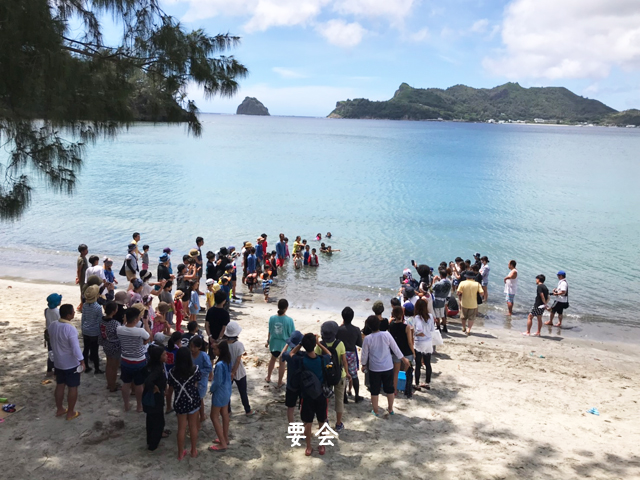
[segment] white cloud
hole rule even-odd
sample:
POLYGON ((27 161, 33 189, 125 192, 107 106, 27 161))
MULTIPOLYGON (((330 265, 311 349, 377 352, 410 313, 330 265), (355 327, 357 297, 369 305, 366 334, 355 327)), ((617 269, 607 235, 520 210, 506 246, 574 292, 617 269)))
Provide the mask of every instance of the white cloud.
POLYGON ((334 19, 319 25, 315 28, 328 42, 339 47, 348 48, 358 45, 361 41, 366 31, 359 23, 355 22, 351 23, 347 23, 343 20, 339 19, 334 19))
POLYGON ((420 42, 428 39, 430 36, 429 30, 426 27, 414 33, 409 35, 409 37, 412 41, 416 42, 420 42))
POLYGON ((272 71, 278 74, 283 78, 288 79, 295 79, 308 78, 303 74, 294 70, 278 67, 274 67, 273 66, 272 71))
MULTIPOLYGON (((295 26, 318 26, 320 14, 369 18, 381 18, 387 20, 391 25, 398 26, 402 24, 402 20, 410 14, 413 6, 419 0, 230 0, 163 0, 169 3, 188 3, 188 9, 182 20, 186 22, 191 22, 219 16, 232 16, 247 17, 247 22, 243 25, 246 32, 264 31, 272 27, 295 26)), ((336 29, 341 28, 334 22, 339 21, 348 26, 340 29, 345 30, 354 38, 361 37, 364 31, 358 22, 348 23, 339 18, 333 18, 325 24, 331 26, 336 29)))
POLYGON ((334 6, 334 10, 342 14, 349 14, 358 16, 375 17, 392 17, 396 19, 401 19, 407 16, 410 12, 415 2, 414 0, 336 0, 334 6))
POLYGON ((561 78, 606 78, 613 67, 618 67, 627 70, 640 68, 640 10, 638 0, 514 0, 505 10, 502 28, 502 39, 505 49, 495 58, 484 58, 483 65, 491 73, 511 79, 534 78, 556 79, 561 78))
POLYGON ((483 33, 487 31, 487 28, 489 24, 489 20, 487 19, 480 19, 473 23, 470 30, 474 33, 483 33))

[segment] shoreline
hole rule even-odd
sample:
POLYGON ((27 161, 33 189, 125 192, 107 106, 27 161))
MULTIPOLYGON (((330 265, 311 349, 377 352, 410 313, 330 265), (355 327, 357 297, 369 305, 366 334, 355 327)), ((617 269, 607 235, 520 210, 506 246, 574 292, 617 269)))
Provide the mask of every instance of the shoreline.
MULTIPOLYGON (((567 313, 565 317, 564 327, 561 329, 554 327, 543 325, 543 335, 559 339, 577 339, 589 342, 601 342, 625 345, 640 345, 640 326, 619 323, 609 319, 585 321, 578 315, 567 313)), ((371 307, 376 300, 382 300, 385 304, 385 316, 391 315, 388 302, 395 290, 376 286, 378 297, 374 296, 375 292, 363 293, 362 298, 348 300, 333 297, 327 293, 328 301, 313 300, 309 303, 301 299, 293 298, 280 291, 287 282, 281 279, 281 283, 275 282, 271 294, 272 303, 281 297, 287 298, 292 309, 337 314, 347 305, 353 308, 357 317, 364 319, 371 314, 371 307)), ((513 318, 507 318, 505 305, 492 299, 501 298, 501 294, 493 294, 487 306, 480 306, 477 324, 495 333, 501 331, 519 334, 526 329, 526 321, 530 306, 516 302, 513 318)), ((72 281, 56 281, 40 278, 28 278, 12 275, 0 275, 0 281, 7 281, 25 284, 60 286, 78 288, 72 281)), ((239 293, 247 291, 240 284, 239 293)), ((548 320, 548 313, 544 313, 543 321, 548 320)), ((155 271, 156 264, 152 264, 151 271, 155 271)))
MULTIPOLYGON (((440 479, 541 478, 631 478, 640 476, 640 461, 635 446, 639 442, 637 400, 640 377, 640 353, 632 346, 572 339, 526 338, 509 330, 499 333, 476 325, 470 338, 461 334, 459 320, 453 320, 446 341, 432 361, 434 373, 430 391, 417 392, 412 400, 396 399, 396 416, 377 419, 370 414, 369 393, 363 388, 364 403, 347 403, 344 420, 346 428, 324 457, 305 457, 303 449, 291 448, 288 439, 284 393, 263 382, 270 354, 264 347, 267 317, 275 313, 276 305, 262 303, 261 295, 245 296, 245 302, 231 307, 232 318, 241 324, 251 407, 259 412, 255 417, 243 416, 236 387, 232 388, 231 447, 222 455, 205 451, 215 435, 210 422, 205 422, 198 438, 198 458, 176 461, 176 417, 166 415, 167 427, 173 432, 153 454, 145 449, 144 414, 123 413, 121 395, 107 393, 104 376, 83 373, 77 402, 81 416, 69 422, 54 417, 53 384, 43 384, 47 351, 42 344, 44 298, 52 285, 0 280, 0 311, 5 312, 0 327, 4 343, 0 374, 2 395, 23 409, 7 418, 1 427, 5 440, 0 464, 8 478, 59 478, 99 476, 131 478, 176 478, 187 470, 196 476, 209 475, 213 464, 221 478, 272 478, 290 475, 292 469, 310 471, 309 479, 343 476, 359 480, 385 475, 440 479), (594 406, 600 410, 600 417, 585 412, 594 406)), ((292 309, 289 313, 300 331, 318 333, 323 320, 340 320, 337 314, 320 310, 292 309)), ((78 287, 74 285, 54 285, 66 303, 77 303, 78 287)), ((330 402, 329 417, 332 426, 336 416, 330 402)), ((362 328, 363 318, 357 317, 353 324, 362 328)), ((79 327, 79 314, 72 323, 79 327)))

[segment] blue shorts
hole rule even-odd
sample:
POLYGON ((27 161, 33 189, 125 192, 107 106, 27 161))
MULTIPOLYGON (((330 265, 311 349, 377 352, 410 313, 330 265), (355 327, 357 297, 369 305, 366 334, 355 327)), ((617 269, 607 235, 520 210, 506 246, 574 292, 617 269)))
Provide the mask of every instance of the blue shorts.
POLYGON ((208 385, 204 384, 199 384, 198 387, 198 392, 201 399, 204 399, 207 393, 208 387, 208 385))
POLYGON ((507 302, 512 304, 514 303, 515 295, 516 294, 506 294, 506 300, 507 302))
POLYGON ((189 305, 189 310, 190 314, 194 315, 199 313, 199 308, 196 306, 189 305))
POLYGON ((56 380, 56 384, 64 384, 71 388, 80 386, 80 379, 81 375, 77 371, 77 367, 65 370, 55 368, 56 380))
POLYGON ((136 385, 142 385, 145 380, 145 371, 144 367, 146 366, 147 362, 146 360, 136 363, 131 363, 121 359, 121 379, 122 383, 127 384, 133 383, 136 385))

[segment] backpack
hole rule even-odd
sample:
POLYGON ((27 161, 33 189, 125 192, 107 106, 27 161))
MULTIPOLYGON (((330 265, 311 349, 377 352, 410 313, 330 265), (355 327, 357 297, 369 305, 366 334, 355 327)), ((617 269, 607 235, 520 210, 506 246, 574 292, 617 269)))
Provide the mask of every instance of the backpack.
POLYGON ((333 386, 337 385, 340 381, 342 377, 342 365, 341 360, 338 355, 336 348, 338 344, 343 342, 336 340, 330 348, 325 342, 321 342, 331 353, 331 361, 323 367, 323 374, 325 382, 329 386, 333 386))
POLYGON ((126 262, 126 258, 119 272, 119 275, 122 276, 126 276, 126 268, 125 270, 126 262))
MULTIPOLYGON (((318 377, 314 373, 309 370, 305 369, 303 359, 300 360, 300 368, 297 373, 297 385, 304 399, 316 400, 323 395, 323 390, 322 385, 318 377)), ((320 356, 320 358, 324 369, 324 362, 320 356)))

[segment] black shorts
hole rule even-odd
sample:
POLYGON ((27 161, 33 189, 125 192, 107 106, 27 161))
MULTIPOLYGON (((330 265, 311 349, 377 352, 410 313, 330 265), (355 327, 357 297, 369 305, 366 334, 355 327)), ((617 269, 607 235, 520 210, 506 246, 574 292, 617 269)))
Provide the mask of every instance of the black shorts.
POLYGON ((300 393, 299 392, 288 389, 286 389, 285 398, 285 403, 286 407, 291 408, 295 408, 300 397, 300 393))
POLYGON ((146 361, 141 362, 137 363, 128 363, 121 359, 121 379, 122 383, 127 384, 133 383, 137 386, 144 384, 145 379, 147 371, 144 367, 146 366, 146 361))
POLYGON ((568 308, 568 303, 566 302, 558 302, 553 306, 552 311, 562 316, 564 309, 568 308))
POLYGON ((80 379, 81 375, 77 371, 77 367, 65 370, 55 368, 56 380, 56 384, 64 384, 69 387, 78 387, 80 384, 80 379))
POLYGON ((277 359, 280 356, 281 352, 282 351, 271 351, 272 356, 277 359))
POLYGON ((394 379, 393 369, 387 371, 381 372, 375 372, 371 371, 369 372, 370 392, 371 396, 376 396, 380 394, 381 386, 384 393, 389 394, 393 394, 395 391, 393 379, 394 379))
POLYGON ((327 421, 327 410, 328 406, 327 399, 322 395, 317 399, 313 400, 307 399, 302 399, 302 403, 300 412, 302 423, 312 423, 315 417, 321 425, 327 421))

